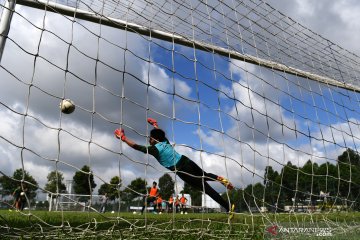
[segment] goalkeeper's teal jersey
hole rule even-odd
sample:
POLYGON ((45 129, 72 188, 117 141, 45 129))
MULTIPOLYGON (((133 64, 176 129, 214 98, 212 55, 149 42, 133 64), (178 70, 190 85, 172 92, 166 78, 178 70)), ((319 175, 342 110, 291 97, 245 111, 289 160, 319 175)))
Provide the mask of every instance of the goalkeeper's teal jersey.
POLYGON ((177 164, 182 156, 181 154, 177 153, 170 143, 166 142, 160 142, 154 145, 158 149, 159 155, 159 156, 157 159, 161 165, 167 168, 174 166, 177 164))

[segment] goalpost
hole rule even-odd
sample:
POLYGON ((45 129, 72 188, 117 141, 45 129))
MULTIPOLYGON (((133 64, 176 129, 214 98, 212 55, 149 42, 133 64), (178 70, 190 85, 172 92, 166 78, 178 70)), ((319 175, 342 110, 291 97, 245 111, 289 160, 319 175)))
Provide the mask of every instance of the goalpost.
MULTIPOLYGON (((119 211, 115 216, 102 215, 105 219, 114 224, 104 230, 88 229, 94 220, 91 216, 83 232, 95 234, 105 233, 136 238, 150 233, 165 237, 171 232, 179 236, 225 238, 250 237, 271 237, 277 228, 327 229, 333 234, 340 234, 346 229, 359 227, 356 214, 360 207, 360 188, 359 121, 360 117, 359 90, 360 58, 290 19, 263 1, 245 0, 177 1, 65 0, 2 0, 0 7, 0 78, 2 82, 0 96, 0 158, 13 169, 20 168, 32 174, 39 183, 39 188, 45 191, 46 174, 54 170, 62 173, 68 179, 84 165, 90 166, 89 180, 92 175, 99 186, 104 183, 110 184, 113 176, 120 178, 122 187, 138 197, 143 197, 144 193, 129 187, 132 180, 140 177, 151 183, 167 173, 175 180, 175 193, 179 194, 185 184, 172 172, 162 167, 150 156, 141 154, 113 137, 114 128, 124 128, 127 136, 146 146, 150 128, 146 121, 148 117, 156 118, 175 149, 193 160, 206 171, 228 178, 236 186, 231 192, 216 182, 210 184, 230 203, 235 203, 235 218, 231 223, 224 212, 211 215, 200 213, 180 217, 174 211, 169 219, 158 222, 149 214, 131 219, 119 211), (69 115, 59 112, 59 102, 67 97, 75 102, 76 110, 69 115), (129 223, 129 229, 120 227, 129 223)), ((74 226, 63 217, 61 226, 42 226, 43 237, 54 229, 81 230, 83 226, 74 226)), ((72 194, 62 193, 58 186, 56 191, 46 193, 80 203, 72 194)), ((12 172, 4 168, 0 175, 12 178, 12 172)), ((47 221, 30 209, 28 215, 47 221)), ((88 212, 100 213, 89 205, 88 212)), ((123 202, 119 193, 118 210, 123 202)), ((95 191, 88 198, 98 197, 95 191)), ((17 182, 28 183, 24 178, 17 182)))

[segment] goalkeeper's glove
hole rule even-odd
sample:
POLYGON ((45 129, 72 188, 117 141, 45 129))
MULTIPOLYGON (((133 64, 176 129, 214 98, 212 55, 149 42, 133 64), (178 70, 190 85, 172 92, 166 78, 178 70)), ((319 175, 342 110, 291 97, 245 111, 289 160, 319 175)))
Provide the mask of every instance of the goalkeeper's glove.
POLYGON ((147 121, 147 122, 153 126, 154 128, 158 128, 158 125, 156 120, 152 118, 148 118, 147 121))
POLYGON ((126 139, 126 137, 123 129, 116 129, 114 132, 116 138, 121 139, 123 141, 127 140, 126 139))

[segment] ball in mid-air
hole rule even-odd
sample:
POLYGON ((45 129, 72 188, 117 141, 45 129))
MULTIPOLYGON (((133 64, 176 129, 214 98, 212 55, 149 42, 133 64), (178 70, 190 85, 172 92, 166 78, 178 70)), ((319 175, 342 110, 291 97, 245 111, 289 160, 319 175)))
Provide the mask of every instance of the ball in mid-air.
POLYGON ((70 114, 70 113, 74 112, 75 109, 75 105, 73 101, 69 99, 65 99, 60 102, 59 106, 62 112, 66 114, 70 114))

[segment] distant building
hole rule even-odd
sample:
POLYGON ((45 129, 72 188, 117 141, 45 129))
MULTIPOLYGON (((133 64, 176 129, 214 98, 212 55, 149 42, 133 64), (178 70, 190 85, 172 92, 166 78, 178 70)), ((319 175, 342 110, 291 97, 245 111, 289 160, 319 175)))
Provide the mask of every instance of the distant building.
POLYGON ((73 194, 74 193, 73 186, 73 180, 66 180, 65 183, 66 188, 66 192, 69 194, 73 194))
POLYGON ((202 207, 206 209, 212 209, 216 211, 220 211, 221 209, 220 204, 219 204, 215 201, 209 196, 205 194, 203 194, 202 197, 202 207))

